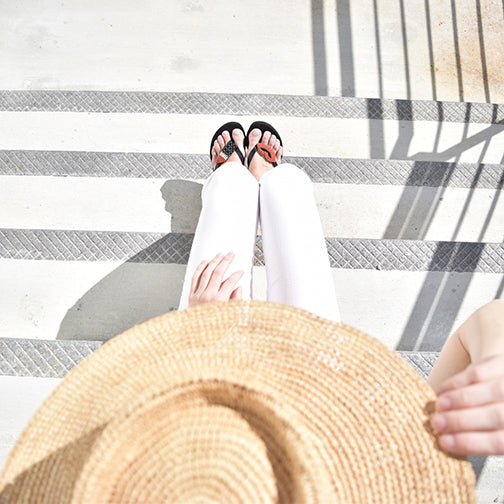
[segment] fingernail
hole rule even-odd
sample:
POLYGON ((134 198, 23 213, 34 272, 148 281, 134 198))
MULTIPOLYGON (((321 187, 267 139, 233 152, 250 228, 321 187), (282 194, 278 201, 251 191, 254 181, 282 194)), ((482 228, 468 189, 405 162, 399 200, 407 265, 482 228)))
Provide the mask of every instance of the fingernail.
POLYGON ((452 402, 450 398, 446 397, 439 397, 436 404, 438 412, 439 411, 443 411, 448 410, 452 407, 452 402))
POLYGON ((447 421, 445 416, 443 415, 435 414, 437 415, 434 415, 431 421, 432 426, 437 433, 441 432, 445 429, 447 425, 447 421))
POLYGON ((448 434, 446 435, 440 436, 439 440, 441 444, 444 449, 448 450, 452 449, 455 445, 455 438, 452 434, 448 434))

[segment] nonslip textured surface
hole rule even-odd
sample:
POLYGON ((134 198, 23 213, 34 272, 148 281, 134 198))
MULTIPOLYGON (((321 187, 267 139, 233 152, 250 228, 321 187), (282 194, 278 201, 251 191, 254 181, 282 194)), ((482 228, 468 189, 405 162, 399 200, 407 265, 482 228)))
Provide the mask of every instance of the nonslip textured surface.
MULTIPOLYGON (((303 2, 206 3, 199 0, 132 2, 45 1, 0 2, 0 170, 0 337, 4 338, 2 373, 24 372, 26 376, 3 375, 0 382, 5 412, 0 419, 1 463, 29 415, 58 378, 36 378, 29 373, 63 373, 72 362, 130 326, 176 308, 190 246, 199 213, 201 185, 210 172, 207 142, 217 127, 229 120, 239 120, 246 126, 260 117, 272 122, 283 135, 288 160, 302 167, 311 177, 333 268, 332 272, 345 321, 380 338, 386 344, 424 362, 426 350, 436 356, 449 334, 475 309, 495 297, 503 297, 504 181, 504 71, 501 60, 504 43, 504 11, 501 0, 410 2, 399 0, 318 0, 303 2), (260 66, 251 72, 245 56, 253 53, 260 55, 260 66), (47 345, 47 363, 36 363, 38 345, 47 345)), ((475 463, 481 504, 504 500, 502 459, 490 458, 475 463)), ((254 296, 263 300, 266 284, 259 239, 254 270, 254 296)))

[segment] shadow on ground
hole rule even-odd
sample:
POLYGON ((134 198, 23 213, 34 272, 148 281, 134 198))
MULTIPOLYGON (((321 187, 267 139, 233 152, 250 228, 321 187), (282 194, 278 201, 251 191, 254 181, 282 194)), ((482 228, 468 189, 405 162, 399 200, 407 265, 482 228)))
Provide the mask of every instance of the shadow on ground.
POLYGON ((180 247, 180 258, 172 258, 170 265, 163 261, 163 251, 171 242, 170 237, 180 233, 194 233, 201 208, 201 184, 184 180, 169 180, 161 188, 161 194, 165 202, 165 208, 171 215, 173 232, 140 252, 126 261, 86 292, 67 312, 61 323, 56 339, 61 340, 94 340, 105 341, 142 322, 178 308, 179 300, 182 289, 190 244, 185 240, 181 240, 186 247, 180 247), (154 256, 157 260, 145 260, 154 256))

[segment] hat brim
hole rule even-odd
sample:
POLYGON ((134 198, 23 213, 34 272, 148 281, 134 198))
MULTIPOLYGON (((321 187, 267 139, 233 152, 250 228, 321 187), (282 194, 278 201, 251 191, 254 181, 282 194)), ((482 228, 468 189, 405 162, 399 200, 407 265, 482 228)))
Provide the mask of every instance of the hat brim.
POLYGON ((34 416, 12 451, 0 477, 0 500, 7 502, 39 502, 130 502, 135 495, 152 502, 198 495, 221 495, 223 502, 432 502, 476 503, 474 474, 468 461, 448 456, 438 448, 433 434, 429 430, 427 405, 436 398, 432 390, 402 358, 371 337, 346 325, 336 324, 288 306, 254 301, 208 304, 158 317, 126 332, 108 342, 69 373, 34 416))

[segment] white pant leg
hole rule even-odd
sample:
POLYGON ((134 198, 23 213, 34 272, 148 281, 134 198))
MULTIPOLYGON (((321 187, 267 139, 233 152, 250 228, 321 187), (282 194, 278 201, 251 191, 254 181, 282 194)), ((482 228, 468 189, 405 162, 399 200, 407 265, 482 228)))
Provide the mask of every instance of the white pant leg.
POLYGON ((334 284, 321 223, 314 197, 312 183, 308 176, 294 165, 284 163, 274 168, 261 177, 259 194, 260 206, 260 215, 267 280, 267 297, 269 301, 287 304, 310 311, 322 317, 339 322, 340 317, 334 284))
POLYGON ((202 208, 194 238, 187 267, 179 306, 179 310, 187 308, 192 277, 197 266, 204 260, 210 261, 219 253, 234 252, 235 258, 225 276, 225 279, 237 270, 243 270, 244 274, 237 286, 242 286, 243 299, 250 299, 252 294, 252 272, 258 217, 258 200, 259 186, 257 181, 244 166, 237 162, 230 161, 218 168, 207 180, 202 191, 202 208))

